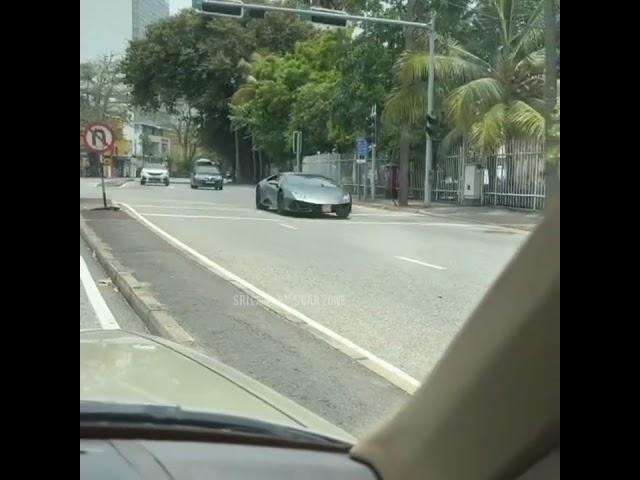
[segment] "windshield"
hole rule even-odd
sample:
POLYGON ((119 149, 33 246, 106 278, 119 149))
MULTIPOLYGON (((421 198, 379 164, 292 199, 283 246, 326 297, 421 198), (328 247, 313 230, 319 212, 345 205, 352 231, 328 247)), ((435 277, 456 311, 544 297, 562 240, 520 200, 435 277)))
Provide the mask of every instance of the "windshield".
POLYGON ((151 335, 193 350, 164 350, 160 366, 149 342, 123 337, 109 341, 121 347, 107 350, 99 336, 83 339, 81 373, 84 399, 200 408, 214 413, 283 416, 325 432, 335 428, 359 439, 403 407, 430 376, 476 307, 545 217, 550 199, 560 191, 560 81, 559 2, 466 0, 451 1, 375 0, 342 2, 275 0, 224 4, 187 0, 80 1, 80 75, 81 329, 151 335), (189 369, 184 364, 204 362, 203 358, 218 360, 215 368, 189 369), (309 8, 329 9, 312 15, 309 8))
POLYGON ((218 175, 220 174, 220 170, 216 167, 210 166, 199 166, 195 168, 195 173, 198 174, 213 174, 218 175))
POLYGON ((324 187, 339 187, 336 183, 326 177, 305 175, 286 175, 285 178, 286 183, 292 186, 324 187))

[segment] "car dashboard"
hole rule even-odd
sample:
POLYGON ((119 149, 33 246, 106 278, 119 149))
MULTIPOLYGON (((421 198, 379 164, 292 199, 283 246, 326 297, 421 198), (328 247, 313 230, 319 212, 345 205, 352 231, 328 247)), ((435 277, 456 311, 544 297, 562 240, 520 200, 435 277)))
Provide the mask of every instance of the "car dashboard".
POLYGON ((224 479, 228 480, 302 478, 313 480, 327 479, 374 480, 379 478, 371 468, 350 458, 346 453, 304 449, 249 445, 157 440, 120 440, 80 439, 80 477, 93 480, 112 479, 130 480, 151 479, 157 480, 172 479, 224 479))

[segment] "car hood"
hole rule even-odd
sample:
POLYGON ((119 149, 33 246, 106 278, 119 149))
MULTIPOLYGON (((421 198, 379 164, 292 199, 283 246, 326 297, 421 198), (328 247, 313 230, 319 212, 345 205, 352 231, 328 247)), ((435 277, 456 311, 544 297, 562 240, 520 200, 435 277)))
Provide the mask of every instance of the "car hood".
POLYGON ((352 443, 355 439, 342 430, 309 411, 252 379, 219 362, 191 349, 160 338, 117 330, 85 330, 80 333, 80 400, 122 403, 161 405, 248 417, 299 428, 307 428, 315 432, 352 443))
POLYGON ((156 169, 150 168, 145 168, 144 170, 143 168, 143 173, 158 174, 162 174, 167 173, 166 169, 162 169, 160 168, 156 169))
POLYGON ((324 187, 306 187, 286 186, 285 191, 290 197, 304 202, 322 204, 332 204, 343 203, 343 197, 345 193, 342 189, 338 188, 324 187), (294 195, 294 193, 300 194, 302 195, 294 195))

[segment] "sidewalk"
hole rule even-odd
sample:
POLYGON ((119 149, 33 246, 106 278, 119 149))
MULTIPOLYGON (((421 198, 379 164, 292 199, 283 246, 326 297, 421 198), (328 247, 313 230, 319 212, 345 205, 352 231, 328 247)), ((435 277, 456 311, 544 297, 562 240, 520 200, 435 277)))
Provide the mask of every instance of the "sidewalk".
POLYGON ((373 201, 353 201, 354 205, 385 209, 395 211, 418 213, 430 216, 445 218, 458 221, 496 225, 530 231, 534 229, 543 218, 542 212, 483 206, 462 206, 450 203, 432 202, 431 208, 424 208, 422 200, 410 200, 408 207, 400 207, 395 205, 392 199, 377 199, 373 201))

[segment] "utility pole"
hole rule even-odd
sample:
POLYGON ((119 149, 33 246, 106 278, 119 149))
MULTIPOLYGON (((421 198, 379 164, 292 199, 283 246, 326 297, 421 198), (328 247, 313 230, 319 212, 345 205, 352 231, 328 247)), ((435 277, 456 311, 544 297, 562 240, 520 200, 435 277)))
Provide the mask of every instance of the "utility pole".
POLYGON ((371 183, 371 201, 375 200, 375 185, 376 163, 377 136, 377 105, 373 104, 371 116, 373 117, 373 140, 371 148, 371 173, 370 177, 371 183))
POLYGON ((302 131, 294 131, 292 140, 293 144, 293 152, 296 156, 296 172, 302 172, 301 158, 302 146, 302 131))
POLYGON ((239 183, 240 179, 240 164, 239 145, 238 130, 234 128, 235 157, 235 165, 234 180, 236 184, 239 183))
MULTIPOLYGON (((427 90, 427 117, 432 117, 434 108, 434 86, 435 64, 435 19, 436 15, 434 11, 430 24, 430 28, 428 33, 429 49, 428 69, 427 90)), ((424 207, 431 207, 431 172, 433 164, 433 140, 430 133, 426 131, 425 173, 424 182, 424 207)))

